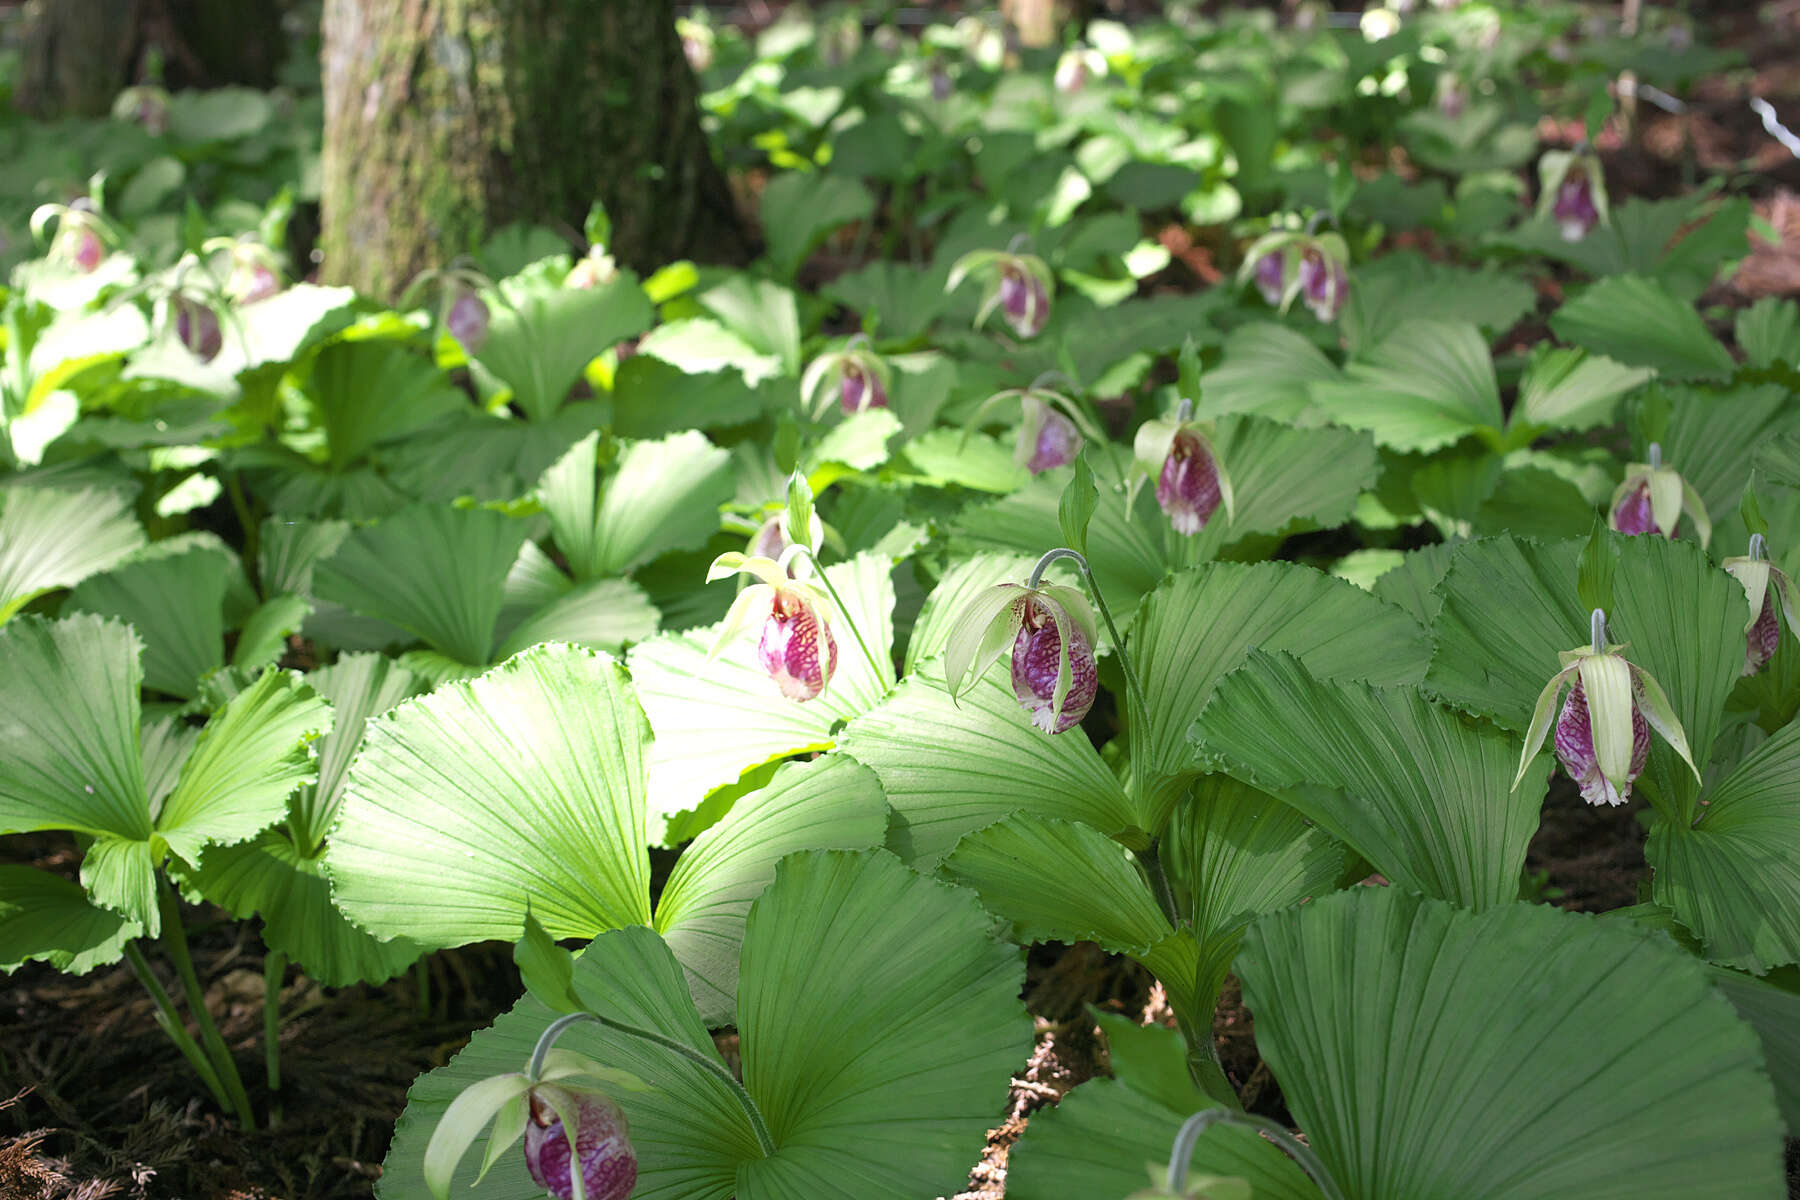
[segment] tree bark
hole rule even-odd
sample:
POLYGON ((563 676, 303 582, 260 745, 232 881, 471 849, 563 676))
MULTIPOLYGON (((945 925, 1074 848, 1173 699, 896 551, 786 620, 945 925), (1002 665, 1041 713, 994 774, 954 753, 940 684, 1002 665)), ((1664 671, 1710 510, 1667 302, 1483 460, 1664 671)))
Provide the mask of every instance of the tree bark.
POLYGON ((737 210, 700 127, 695 79, 683 55, 669 0, 325 0, 323 69, 326 112, 322 199, 324 275, 390 300, 419 272, 476 249, 488 231, 522 220, 573 233, 596 198, 604 202, 614 225, 610 251, 625 264, 645 270, 682 257, 741 262, 748 250, 737 210))

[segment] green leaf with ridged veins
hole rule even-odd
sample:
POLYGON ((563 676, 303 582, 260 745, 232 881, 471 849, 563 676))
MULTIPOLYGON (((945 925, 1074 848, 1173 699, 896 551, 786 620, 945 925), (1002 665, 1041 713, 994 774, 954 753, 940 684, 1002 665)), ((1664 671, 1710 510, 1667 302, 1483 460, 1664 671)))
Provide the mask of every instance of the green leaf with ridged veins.
MULTIPOLYGON (((981 554, 958 563, 944 573, 923 604, 908 641, 903 667, 904 673, 910 675, 922 661, 942 654, 946 650, 953 630, 969 607, 1002 583, 1025 584, 1036 560, 1026 555, 981 554)), ((1047 576, 1057 582, 1073 583, 1073 577, 1061 573, 1067 566, 1055 563, 1047 576)))
POLYGON ((406 508, 376 525, 352 532, 333 555, 314 568, 314 593, 318 598, 405 629, 437 651, 469 666, 488 664, 507 575, 518 556, 527 531, 525 523, 487 509, 423 505, 406 508))
POLYGON ((1386 688, 1316 679, 1297 658, 1252 650, 1244 666, 1222 679, 1191 731, 1200 761, 1281 799, 1361 854, 1396 884, 1472 908, 1486 909, 1515 900, 1528 842, 1536 828, 1550 763, 1540 756, 1515 790, 1518 744, 1512 734, 1430 703, 1414 686, 1386 688))
MULTIPOLYGON (((1240 415, 1219 420, 1213 447, 1232 484, 1236 504, 1227 528, 1220 512, 1193 541, 1201 544, 1214 535, 1214 522, 1220 523, 1219 535, 1229 542, 1253 534, 1282 532, 1295 522, 1331 527, 1349 519, 1362 492, 1373 486, 1380 473, 1376 447, 1368 434, 1335 426, 1297 428, 1252 416, 1240 415)), ((1163 519, 1150 496, 1137 501, 1163 519)))
MULTIPOLYGON (((719 629, 715 627, 650 638, 633 648, 628 659, 636 691, 657 736, 651 758, 652 838, 660 841, 663 817, 696 807, 711 791, 735 781, 746 770, 792 755, 827 749, 834 743, 836 723, 872 708, 889 691, 893 643, 891 561, 886 556, 865 554, 825 569, 853 619, 838 617, 829 623, 838 648, 838 666, 823 694, 807 702, 788 701, 757 662, 758 629, 731 640, 709 661, 719 629), (850 627, 852 621, 882 665, 882 673, 868 660, 850 627)), ((710 586, 729 590, 731 584, 720 581, 710 586)))
POLYGON ((1368 430, 1380 445, 1403 451, 1429 452, 1479 432, 1497 438, 1503 423, 1498 387, 1486 340, 1474 324, 1414 318, 1345 366, 1346 380, 1315 382, 1308 391, 1313 403, 1328 419, 1349 427, 1368 430))
POLYGON ((1343 372, 1309 339, 1271 320, 1242 325, 1226 336, 1221 363, 1204 374, 1202 393, 1196 402, 1195 416, 1202 421, 1241 411, 1281 421, 1294 421, 1313 406, 1308 390, 1312 384, 1340 380, 1343 372))
POLYGON ((307 674, 306 683, 333 704, 334 727, 318 742, 318 774, 316 783, 299 789, 291 801, 289 827, 303 852, 312 853, 321 846, 341 804, 352 760, 362 747, 367 722, 428 688, 425 680, 379 654, 366 653, 341 656, 336 663, 307 674))
POLYGON ((745 917, 753 901, 773 880, 778 862, 790 853, 816 849, 869 849, 880 845, 886 833, 889 811, 875 775, 841 755, 829 755, 812 762, 782 764, 768 784, 738 799, 720 822, 703 832, 682 852, 657 901, 654 924, 682 964, 696 1006, 708 1024, 728 1024, 734 1010, 745 917))
POLYGON ((145 544, 145 534, 132 511, 128 498, 120 493, 93 488, 66 491, 42 487, 17 486, 0 490, 0 625, 13 616, 22 606, 45 592, 78 584, 88 576, 111 568, 145 544))
MULTIPOLYGON (((744 1084, 772 1134, 776 1152, 764 1158, 744 1113, 720 1079, 659 1046, 586 1023, 570 1028, 558 1045, 637 1075, 654 1087, 615 1096, 627 1116, 640 1166, 634 1200, 803 1200, 842 1193, 872 1200, 911 1200, 921 1194, 948 1194, 964 1180, 1005 1097, 1005 1080, 1031 1046, 1030 1022, 1016 996, 1024 974, 1016 948, 991 937, 991 920, 967 891, 918 875, 882 852, 814 851, 785 858, 747 918, 737 1010, 744 1084)), ((600 935, 575 964, 574 988, 590 1011, 679 1041, 717 1062, 717 1052, 687 997, 677 960, 652 931, 635 927, 600 935)), ((423 1153, 431 1131, 455 1095, 479 1078, 520 1068, 550 1014, 529 997, 453 1060, 413 1085, 377 1190, 382 1200, 423 1200, 423 1153)), ((483 1182, 481 1194, 494 1200, 538 1198, 519 1155, 506 1155, 483 1182)), ((465 1160, 457 1179, 472 1181, 477 1164, 465 1160)))
POLYGON ((501 296, 488 296, 490 313, 489 334, 475 360, 512 389, 512 399, 532 422, 549 421, 563 404, 588 363, 621 340, 639 335, 652 326, 655 312, 634 275, 622 270, 614 279, 591 288, 569 288, 550 283, 540 275, 524 274, 500 284, 501 296))
POLYGON ((354 923, 382 936, 403 936, 431 949, 493 938, 517 940, 527 906, 554 937, 587 936, 651 919, 643 799, 649 728, 618 664, 604 654, 549 644, 526 652, 472 681, 452 684, 369 720, 326 851, 326 867, 338 904, 354 923))
POLYGON ((1189 727, 1207 703, 1218 680, 1241 663, 1252 646, 1295 654, 1320 678, 1364 680, 1379 684, 1417 683, 1424 675, 1432 647, 1424 629, 1410 616, 1352 585, 1305 566, 1274 562, 1249 565, 1219 563, 1182 572, 1161 584, 1142 604, 1127 635, 1151 717, 1145 731, 1132 739, 1132 753, 1142 753, 1147 795, 1140 807, 1139 825, 1158 833, 1198 768, 1187 736, 1189 727))
POLYGON ((876 772, 894 814, 888 845, 903 859, 922 868, 937 863, 967 833, 1020 810, 1041 816, 1083 821, 1104 833, 1144 845, 1142 834, 1132 834, 1134 816, 1123 788, 1088 740, 1076 730, 1049 736, 1037 728, 1011 691, 1009 663, 1000 660, 954 704, 945 689, 940 658, 920 666, 884 703, 854 720, 841 738, 841 750, 876 772))
MULTIPOLYGON (((1675 468, 1698 493, 1714 521, 1722 521, 1739 506, 1758 450, 1800 430, 1800 417, 1788 388, 1777 385, 1741 385, 1725 389, 1671 385, 1657 389, 1667 401, 1667 423, 1659 435, 1664 463, 1675 468)), ((1634 445, 1634 458, 1643 462, 1648 449, 1641 438, 1634 445)), ((1684 536, 1692 537, 1693 521, 1684 518, 1677 530, 1684 536)))
POLYGON ((469 408, 468 399, 428 357, 408 345, 387 339, 330 342, 311 358, 297 389, 324 434, 329 469, 341 472, 380 444, 409 436, 445 416, 469 408))
POLYGON ((661 616, 640 587, 628 579, 600 578, 577 584, 505 632, 505 637, 494 657, 499 661, 543 642, 565 642, 617 654, 628 645, 645 640, 656 633, 661 616))
MULTIPOLYGON (((1006 1183, 1008 1200, 1067 1200, 1071 1197, 1122 1197, 1144 1188, 1149 1168, 1166 1169, 1177 1130, 1191 1114, 1213 1105, 1196 1090, 1173 1105, 1153 1076, 1133 1072, 1113 1055, 1114 1078, 1099 1078, 1080 1084, 1052 1106, 1036 1111, 1008 1157, 1006 1183)), ((1283 1153, 1252 1130, 1216 1124, 1200 1136, 1189 1164, 1194 1173, 1243 1178, 1251 1183, 1256 1200, 1317 1200, 1318 1191, 1283 1153)), ((1150 1025, 1140 1032, 1163 1056, 1177 1065, 1185 1082, 1186 1049, 1178 1031, 1150 1025)))
POLYGON ((1800 724, 1789 724, 1750 755, 1709 791, 1705 806, 1691 827, 1660 820, 1652 829, 1645 855, 1655 872, 1653 884, 1655 900, 1669 907, 1684 925, 1702 939, 1710 959, 1758 973, 1800 960, 1800 724))
POLYGON ((1738 312, 1734 326, 1734 338, 1752 366, 1766 368, 1779 363, 1800 367, 1800 305, 1793 300, 1769 296, 1738 312))
POLYGON ((104 573, 91 576, 76 588, 66 604, 66 611, 95 613, 129 622, 144 640, 144 684, 154 690, 185 699, 195 698, 201 678, 224 666, 225 602, 233 584, 245 587, 235 554, 214 538, 173 546, 159 542, 104 573))
POLYGON ((602 481, 597 482, 596 462, 599 434, 591 434, 579 441, 543 475, 537 491, 551 522, 554 539, 577 580, 621 573, 670 551, 700 547, 718 530, 718 507, 731 499, 734 491, 729 452, 713 446, 699 431, 687 431, 660 440, 628 443, 602 481))
POLYGON ((1178 806, 1160 853, 1198 946, 1199 964, 1194 996, 1203 1013, 1214 1008, 1249 923, 1258 916, 1331 893, 1344 866, 1343 846, 1295 809, 1224 775, 1213 775, 1194 782, 1191 797, 1178 806))
POLYGON ((332 728, 331 706, 308 687, 297 673, 268 671, 211 717, 181 769, 173 789, 156 814, 155 832, 175 854, 193 864, 206 846, 243 842, 286 816, 288 796, 317 777, 311 743, 332 728))
POLYGON ((1621 398, 1655 376, 1655 370, 1643 367, 1629 367, 1597 354, 1590 354, 1579 348, 1562 348, 1541 344, 1519 386, 1519 397, 1512 422, 1552 428, 1582 430, 1612 422, 1621 398))
POLYGON ((143 933, 140 926, 118 913, 95 905, 80 886, 52 873, 27 866, 0 866, 0 972, 10 972, 28 961, 46 961, 63 973, 80 975, 117 961, 123 954, 125 944, 143 933))
POLYGON ((1439 543, 1407 552, 1398 567, 1377 579, 1372 590, 1377 597, 1410 613, 1415 619, 1428 626, 1435 620, 1440 605, 1435 589, 1449 565, 1453 546, 1447 543, 1439 543))
POLYGON ((1773 1197, 1781 1190, 1781 1125, 1756 1038, 1712 985, 1703 966, 1656 933, 1540 906, 1509 904, 1475 914, 1391 888, 1359 888, 1259 920, 1249 931, 1238 968, 1263 1053, 1302 1132, 1349 1200, 1475 1195, 1501 1200, 1562 1196, 1631 1200, 1773 1197))
POLYGON ((1549 320, 1556 337, 1630 366, 1649 367, 1672 379, 1721 379, 1731 374, 1734 364, 1730 354, 1709 331, 1692 304, 1676 297, 1658 282, 1631 275, 1616 275, 1600 281, 1563 304, 1549 320))
POLYGON ((119 622, 85 613, 55 622, 30 615, 0 627, 0 833, 60 830, 143 841, 153 833, 140 749, 139 643, 132 629, 119 622))
MULTIPOLYGON (((1106 951, 1145 960, 1153 948, 1178 935, 1162 912, 1147 880, 1123 846, 1090 825, 1021 811, 963 836, 939 867, 945 877, 976 892, 987 910, 1011 923, 1010 937, 1021 943, 1093 941, 1106 951), (1057 879, 1056 888, 1045 888, 1045 879, 1057 879)), ((1162 978, 1173 1009, 1186 1020, 1209 1021, 1208 1013, 1197 1010, 1192 975, 1162 978)))
POLYGON ((787 172, 772 180, 762 196, 761 211, 768 244, 768 255, 778 275, 791 278, 810 250, 833 230, 848 223, 866 219, 874 212, 876 200, 872 192, 859 180, 830 172, 787 172))

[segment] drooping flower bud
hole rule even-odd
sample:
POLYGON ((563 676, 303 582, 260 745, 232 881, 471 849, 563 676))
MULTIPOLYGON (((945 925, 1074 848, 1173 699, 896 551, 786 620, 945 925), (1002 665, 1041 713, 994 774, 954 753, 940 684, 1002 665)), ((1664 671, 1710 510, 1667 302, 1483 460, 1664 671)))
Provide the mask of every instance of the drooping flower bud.
POLYGON ((929 71, 929 81, 932 98, 936 101, 942 102, 948 99, 954 92, 954 83, 948 71, 940 64, 934 64, 929 71))
POLYGON ((1285 255, 1278 251, 1264 254, 1257 258, 1255 264, 1255 280, 1258 290, 1266 302, 1273 307, 1281 305, 1286 294, 1285 255))
POLYGON ((1047 292, 1041 281, 1024 270, 1009 266, 1002 269, 1000 288, 1000 298, 1003 315, 1016 334, 1023 338, 1033 337, 1042 330, 1048 318, 1050 303, 1047 292))
POLYGON ((1436 89, 1436 105, 1440 115, 1449 120, 1455 120, 1461 117, 1466 109, 1467 101, 1467 91, 1458 77, 1451 73, 1445 73, 1439 77, 1436 89))
POLYGON ((1650 730, 1654 729, 1700 778, 1678 718, 1656 679, 1623 657, 1624 645, 1606 644, 1605 614, 1596 608, 1591 615, 1591 643, 1559 654, 1560 667, 1539 696, 1526 736, 1514 789, 1550 732, 1552 712, 1565 682, 1573 685, 1555 720, 1554 753, 1566 773, 1579 786, 1582 798, 1592 805, 1620 805, 1629 798, 1632 785, 1647 761, 1650 730))
POLYGON ((1800 598, 1788 576, 1767 559, 1766 541, 1760 533, 1751 535, 1748 556, 1728 558, 1722 564, 1745 589, 1750 615, 1746 628, 1746 653, 1742 676, 1756 675, 1773 658, 1778 648, 1784 618, 1790 633, 1800 628, 1795 616, 1800 610, 1800 598))
POLYGON ((1192 402, 1184 397, 1173 420, 1158 417, 1141 426, 1134 441, 1134 478, 1156 478, 1156 499, 1177 533, 1190 536, 1201 531, 1222 504, 1229 518, 1233 508, 1233 497, 1229 478, 1213 447, 1211 425, 1191 420, 1192 402))
MULTIPOLYGON (((635 1186, 638 1172, 636 1153, 629 1139, 628 1121, 618 1105, 601 1095, 570 1095, 564 1107, 574 1107, 577 1113, 576 1156, 587 1200, 626 1200, 635 1186)), ((556 1200, 570 1200, 575 1193, 569 1141, 562 1120, 540 1096, 549 1089, 539 1087, 530 1096, 530 1118, 523 1137, 526 1166, 534 1182, 556 1200)))
POLYGON ((1538 216, 1554 221, 1564 241, 1580 242, 1597 226, 1607 219, 1607 201, 1600 161, 1589 150, 1576 151, 1548 151, 1541 157, 1539 165, 1540 185, 1538 216))
POLYGON ((1073 420, 1054 408, 1045 398, 1028 392, 1022 399, 1024 419, 1021 423, 1015 448, 1015 457, 1033 476, 1072 463, 1083 446, 1083 438, 1073 420))
POLYGON ((853 360, 846 360, 842 366, 840 378, 840 406, 846 414, 853 414, 868 408, 888 408, 887 392, 880 377, 872 372, 865 371, 859 363, 853 360))
POLYGON ((218 314, 206 304, 178 295, 173 302, 177 338, 188 350, 203 361, 210 361, 220 353, 223 345, 222 330, 218 314))
POLYGON ((170 97, 165 89, 153 86, 135 86, 123 90, 115 100, 112 112, 114 119, 137 124, 154 137, 168 132, 170 97))
POLYGON ((684 55, 693 71, 704 73, 714 62, 714 32, 709 24, 687 17, 681 17, 676 19, 676 27, 681 40, 684 55))
POLYGON ((954 264, 946 284, 946 291, 953 291, 972 273, 979 271, 989 276, 990 281, 974 323, 979 327, 997 307, 1010 328, 1020 338, 1033 338, 1045 328, 1052 307, 1053 277, 1047 264, 1037 256, 1006 251, 980 250, 965 255, 954 264))
POLYGON ((976 684, 1010 645, 1012 651, 1011 680, 1015 696, 1038 728, 1053 735, 1075 727, 1091 708, 1097 691, 1097 667, 1093 647, 1097 639, 1093 611, 1081 590, 1064 585, 1041 583, 1035 575, 1031 585, 1002 584, 980 593, 957 618, 946 642, 944 662, 946 688, 955 700, 976 684))
POLYGON ((1684 511, 1694 520, 1700 544, 1704 547, 1710 539, 1711 523, 1704 505, 1698 494, 1674 468, 1663 465, 1660 444, 1651 443, 1647 463, 1629 463, 1624 479, 1615 490, 1609 506, 1609 525, 1613 530, 1630 535, 1651 533, 1673 538, 1677 535, 1680 518, 1684 511))
POLYGON ((1307 308, 1324 324, 1336 319, 1348 298, 1349 279, 1342 262, 1310 247, 1302 253, 1298 270, 1303 300, 1307 308))
POLYGON ((1090 639, 1073 619, 1058 620, 1047 600, 1032 596, 1024 605, 1020 627, 1012 646, 1011 677, 1015 697, 1032 716, 1034 725, 1048 733, 1062 733, 1078 724, 1092 707, 1098 687, 1097 663, 1090 639), (1067 630, 1067 684, 1059 711, 1056 704, 1058 677, 1064 669, 1063 630, 1067 630))
POLYGON ((758 631, 757 662, 786 698, 804 703, 824 693, 838 665, 838 646, 830 626, 832 607, 826 594, 811 582, 789 578, 787 564, 796 548, 791 547, 777 560, 731 552, 717 557, 708 572, 708 582, 741 573, 750 575, 760 581, 742 589, 720 628, 710 656, 715 656, 739 634, 753 627, 758 631))
POLYGON ((1205 440, 1193 432, 1185 430, 1177 433, 1159 474, 1156 497, 1176 532, 1186 535, 1196 534, 1204 527, 1221 502, 1218 466, 1205 440))
POLYGON ((1594 202, 1592 188, 1585 174, 1573 169, 1563 180, 1557 189, 1552 209, 1552 214, 1565 241, 1574 242, 1582 240, 1599 223, 1599 212, 1594 202))
POLYGON ((1077 93, 1083 89, 1088 81, 1089 74, 1087 66, 1079 49, 1071 49, 1063 53, 1059 58, 1053 76, 1053 85, 1058 92, 1070 95, 1077 93))
POLYGON ((469 356, 478 355, 487 340, 490 316, 488 306, 474 293, 465 291, 457 296, 450 306, 445 319, 445 328, 469 356))

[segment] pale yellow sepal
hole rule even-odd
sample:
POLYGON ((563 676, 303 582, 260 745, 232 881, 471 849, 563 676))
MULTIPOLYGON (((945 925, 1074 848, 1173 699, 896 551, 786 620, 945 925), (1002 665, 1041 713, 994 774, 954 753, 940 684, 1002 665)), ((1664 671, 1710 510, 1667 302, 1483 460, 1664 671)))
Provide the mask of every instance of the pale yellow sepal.
POLYGON ((1590 655, 1581 658, 1577 668, 1585 694, 1597 768, 1622 796, 1628 791, 1633 742, 1633 695, 1631 669, 1623 658, 1608 654, 1590 655))

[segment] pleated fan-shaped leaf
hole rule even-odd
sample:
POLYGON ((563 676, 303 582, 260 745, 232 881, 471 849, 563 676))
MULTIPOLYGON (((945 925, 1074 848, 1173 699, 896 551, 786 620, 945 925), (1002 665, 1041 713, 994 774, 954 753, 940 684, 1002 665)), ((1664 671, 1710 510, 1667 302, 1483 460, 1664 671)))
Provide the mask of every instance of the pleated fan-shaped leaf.
POLYGON ((894 592, 891 578, 892 562, 884 555, 865 554, 825 569, 880 666, 870 662, 845 619, 831 623, 838 650, 838 666, 825 691, 812 701, 788 701, 756 661, 757 630, 735 639, 709 660, 718 627, 655 637, 636 645, 628 660, 636 691, 657 737, 650 762, 651 835, 660 840, 664 817, 695 807, 711 792, 735 781, 747 770, 791 755, 827 749, 835 743, 837 724, 875 706, 892 686, 894 592))
MULTIPOLYGON (((947 647, 951 632, 969 606, 998 585, 1006 583, 1025 584, 1036 559, 1024 554, 982 554, 960 561, 946 571, 923 603, 907 644, 902 670, 909 675, 924 661, 942 654, 947 647)), ((1075 579, 1058 571, 1059 564, 1053 564, 1048 577, 1054 582, 1074 584, 1075 579)))
POLYGON ((1764 1200, 1782 1193, 1781 1124, 1757 1039, 1710 982, 1705 968, 1658 933, 1540 906, 1508 904, 1477 914, 1391 888, 1359 888, 1262 919, 1249 930, 1238 968, 1263 1052, 1302 1131, 1349 1200, 1452 1196, 1500 1200, 1579 1196, 1593 1200, 1682 1200, 1697 1195, 1764 1200))
POLYGON ((1432 703, 1415 687, 1374 688, 1362 683, 1321 681, 1290 655, 1252 651, 1243 667, 1222 679, 1190 732, 1202 761, 1281 799, 1365 857, 1390 880, 1432 896, 1481 910, 1513 900, 1546 786, 1550 760, 1540 755, 1515 790, 1519 743, 1510 733, 1432 703))
POLYGON ((106 572, 93 575, 75 588, 65 608, 71 612, 91 612, 123 620, 134 627, 143 641, 145 685, 157 691, 186 699, 197 697, 201 679, 225 665, 226 601, 235 595, 240 606, 252 598, 235 554, 211 535, 170 540, 154 544, 106 572))
POLYGON ((926 867, 944 857, 964 834, 1021 810, 1041 816, 1081 821, 1106 834, 1143 844, 1128 797, 1090 742, 1075 729, 1053 737, 1036 728, 1012 692, 1009 663, 997 661, 973 688, 954 703, 943 684, 942 659, 934 659, 903 681, 884 703, 853 721, 842 737, 841 750, 875 771, 894 813, 889 846, 911 865, 926 867))
POLYGON ((109 569, 145 544, 145 534, 132 512, 129 499, 120 493, 94 488, 71 490, 18 486, 0 490, 0 625, 35 597, 58 588, 74 586, 90 575, 109 569))
MULTIPOLYGON (((1080 1084, 1054 1105, 1035 1111, 1007 1159, 1006 1194, 1010 1200, 1067 1200, 1071 1197, 1122 1198, 1145 1188, 1151 1167, 1166 1168, 1177 1129, 1191 1114, 1215 1105, 1186 1081, 1186 1050, 1178 1031, 1153 1025, 1133 1032, 1142 1049, 1128 1056, 1112 1038, 1113 1022, 1107 1022, 1113 1075, 1080 1084), (1181 1087, 1164 1085, 1156 1058, 1178 1066, 1181 1087)), ((1241 1178, 1250 1184, 1256 1200, 1317 1200, 1319 1192, 1294 1163, 1252 1130, 1216 1124, 1200 1136, 1189 1164, 1193 1173, 1241 1178)))
POLYGON ((1654 896, 1703 941, 1709 958, 1759 973, 1800 960, 1800 722, 1783 728, 1712 788, 1695 822, 1685 826, 1663 819, 1652 830, 1645 854, 1654 870, 1654 896))
POLYGON ((142 934, 142 928, 125 916, 92 903, 81 886, 52 873, 25 865, 0 866, 0 973, 9 972, 29 961, 46 961, 63 973, 80 975, 117 961, 123 954, 125 944, 142 934))
POLYGON ((1503 422, 1498 386, 1486 340, 1476 326, 1468 322, 1415 319, 1405 323, 1345 367, 1346 380, 1314 382, 1308 390, 1313 403, 1331 420, 1348 427, 1369 431, 1381 446, 1405 452, 1430 452, 1478 432, 1497 437, 1503 422))
POLYGON ((404 629, 442 654, 473 668, 489 663, 506 580, 527 533, 524 523, 488 509, 420 505, 406 508, 386 520, 350 533, 334 554, 314 567, 314 592, 318 598, 404 629))
POLYGON ((534 423, 549 420, 556 414, 588 363, 621 340, 643 333, 653 323, 654 312, 636 277, 625 271, 606 283, 590 288, 568 288, 552 284, 528 271, 501 284, 501 296, 489 296, 490 322, 487 339, 476 361, 511 388, 513 401, 534 423))
POLYGON ((701 547, 718 529, 717 509, 732 498, 734 489, 729 452, 713 446, 703 434, 692 430, 659 440, 627 443, 612 468, 597 482, 598 433, 582 438, 544 474, 538 488, 557 543, 577 580, 620 573, 669 551, 701 547))
POLYGON ((1734 365, 1730 354, 1708 329, 1692 304, 1673 295, 1660 282, 1632 275, 1616 275, 1597 282, 1566 303, 1549 320, 1557 337, 1630 366, 1653 368, 1667 378, 1722 378, 1730 374, 1734 365))
MULTIPOLYGON (((816 851, 787 857, 750 911, 742 954, 737 1013, 745 1086, 772 1133, 776 1152, 764 1158, 741 1109, 717 1078, 658 1046, 588 1024, 573 1026, 558 1044, 639 1076, 652 1090, 620 1094, 640 1168, 634 1200, 802 1200, 837 1194, 884 1200, 951 1194, 965 1178, 1005 1098, 1007 1076, 1029 1049, 1032 1027, 1017 997, 1023 971, 1016 949, 991 937, 991 920, 967 891, 918 875, 883 852, 816 851)), ((635 928, 603 934, 579 957, 573 986, 583 1005, 614 1019, 679 1040, 708 1057, 718 1053, 689 1000, 676 958, 651 930, 635 928)), ((435 1123, 458 1091, 484 1076, 520 1069, 551 1014, 529 997, 449 1063, 415 1082, 377 1189, 383 1200, 424 1198, 423 1152, 435 1123)), ((516 1153, 499 1160, 478 1194, 494 1200, 541 1197, 516 1153)), ((457 1172, 458 1189, 474 1178, 472 1155, 457 1172)))
POLYGON ((1431 654, 1426 631, 1410 616, 1351 584, 1304 566, 1271 562, 1251 565, 1217 563, 1178 574, 1158 587, 1141 605, 1128 638, 1150 713, 1142 738, 1133 730, 1132 753, 1142 753, 1148 791, 1139 819, 1143 829, 1159 831, 1197 768, 1186 734, 1222 677, 1240 664, 1251 647, 1294 654, 1319 678, 1360 679, 1379 684, 1415 683, 1422 679, 1431 654))

